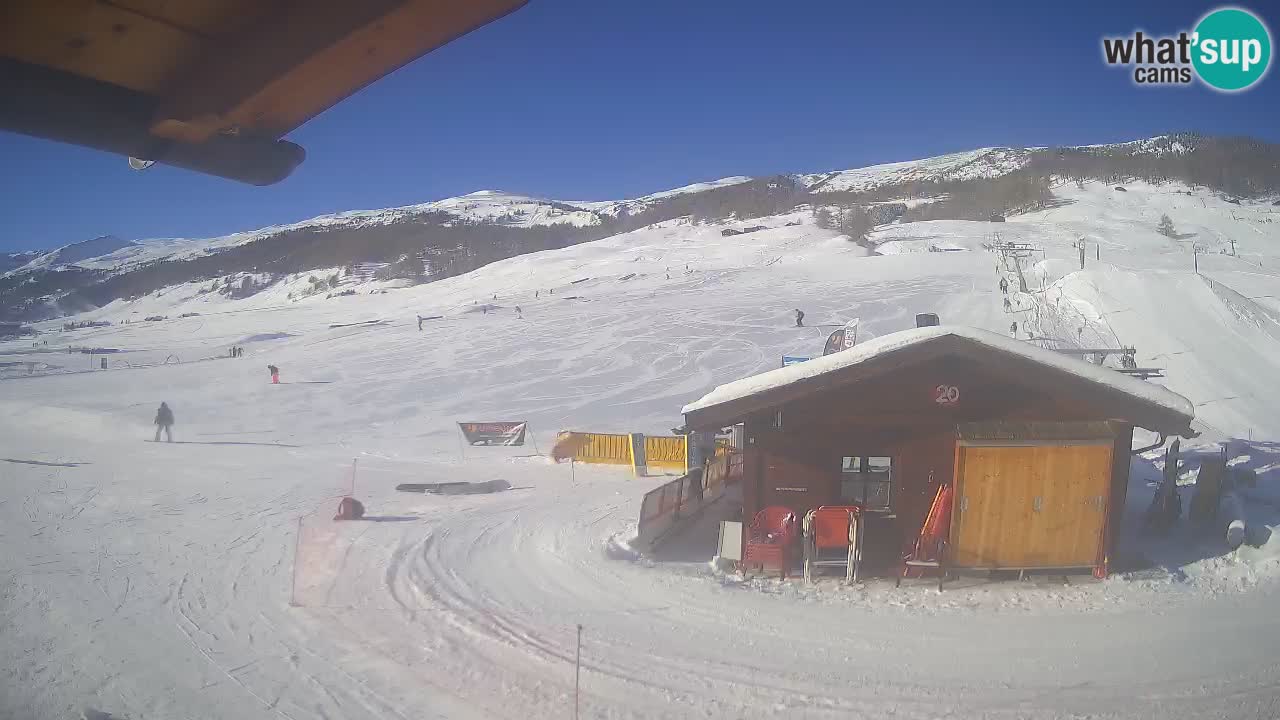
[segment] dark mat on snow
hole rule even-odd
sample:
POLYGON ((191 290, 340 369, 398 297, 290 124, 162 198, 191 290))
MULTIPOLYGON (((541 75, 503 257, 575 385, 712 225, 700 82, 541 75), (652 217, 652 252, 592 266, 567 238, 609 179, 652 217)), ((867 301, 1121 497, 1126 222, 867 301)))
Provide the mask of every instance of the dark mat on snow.
POLYGON ((504 480, 492 480, 478 483, 460 482, 422 483, 409 483, 397 485, 396 490, 404 492, 413 492, 450 495, 479 494, 499 492, 510 489, 512 485, 504 480))

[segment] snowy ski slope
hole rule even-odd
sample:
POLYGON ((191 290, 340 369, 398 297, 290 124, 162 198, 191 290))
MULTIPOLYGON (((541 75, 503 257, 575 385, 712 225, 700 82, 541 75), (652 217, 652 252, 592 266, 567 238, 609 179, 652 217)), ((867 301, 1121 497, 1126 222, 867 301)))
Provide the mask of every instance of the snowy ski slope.
MULTIPOLYGON (((625 547, 642 495, 663 479, 632 479, 621 469, 557 466, 536 455, 562 429, 664 433, 681 422, 679 408, 720 384, 779 366, 781 355, 819 355, 827 332, 857 316, 865 338, 909 328, 916 312, 938 312, 944 322, 1008 332, 992 256, 981 248, 996 234, 1041 246, 1012 314, 1033 335, 1136 346, 1139 364, 1166 367, 1165 385, 1194 403, 1201 444, 1253 438, 1242 460, 1261 472, 1259 496, 1276 497, 1280 425, 1270 387, 1280 374, 1280 231, 1272 205, 1237 205, 1177 186, 1129 185, 1127 194, 1094 184, 1056 190, 1070 204, 996 223, 939 221, 882 227, 872 239, 897 253, 876 257, 801 213, 697 228, 678 220, 580 246, 512 258, 459 277, 403 290, 362 282, 353 296, 288 300, 305 275, 240 301, 181 285, 74 318, 112 320, 112 327, 61 331, 60 320, 42 325, 47 348, 23 339, 0 344, 0 527, 6 550, 0 562, 0 715, 65 718, 87 704, 130 718, 531 718, 572 716, 576 624, 583 624, 581 717, 1084 717, 1273 717, 1276 698, 1280 542, 1267 540, 1280 515, 1271 504, 1250 505, 1260 547, 1229 555, 1213 542, 1188 538, 1158 548, 1127 541, 1159 563, 1157 569, 1095 582, 957 583, 946 591, 875 581, 860 587, 739 579, 708 570, 704 526, 662 556, 636 560, 625 547), (535 445, 513 450, 460 447, 455 421, 529 420, 535 445), (500 494, 447 497, 396 494, 396 483, 497 479, 514 487, 500 494), (374 522, 335 524, 330 519, 356 460, 356 491, 374 522), (163 400, 175 410, 177 444, 149 444, 155 407, 163 400), (116 349, 104 373, 67 345, 116 349), (1184 241, 1154 233, 1161 212, 1171 215, 1184 241), (1090 244, 1087 268, 1080 272, 1073 243, 1083 234, 1090 244), (758 224, 768 229, 725 238, 720 230, 758 224), (267 363, 281 367, 284 385, 267 384, 267 363), (1190 242, 1209 247, 1193 272, 1190 242), (792 328, 793 308, 805 309, 808 328, 792 328), (1240 258, 1215 254, 1234 237, 1240 258), (233 343, 247 348, 242 360, 223 357, 233 343)), ((1149 458, 1135 459, 1130 526, 1158 470, 1149 458)))

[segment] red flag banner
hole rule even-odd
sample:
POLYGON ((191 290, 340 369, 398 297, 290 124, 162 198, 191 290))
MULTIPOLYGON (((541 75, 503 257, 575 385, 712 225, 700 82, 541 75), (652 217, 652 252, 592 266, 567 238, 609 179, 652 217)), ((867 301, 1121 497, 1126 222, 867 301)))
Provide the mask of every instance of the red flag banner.
POLYGON ((845 349, 845 328, 842 327, 833 332, 829 337, 826 342, 823 353, 824 356, 845 349))
POLYGON ((525 440, 527 421, 516 422, 459 422, 458 424, 468 444, 475 446, 522 446, 525 440))

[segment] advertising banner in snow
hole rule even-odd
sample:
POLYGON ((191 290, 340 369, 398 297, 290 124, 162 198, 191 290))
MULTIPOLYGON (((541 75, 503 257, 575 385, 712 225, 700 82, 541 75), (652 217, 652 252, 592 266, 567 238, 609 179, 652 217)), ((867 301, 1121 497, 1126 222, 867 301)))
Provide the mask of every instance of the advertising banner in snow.
POLYGON ((823 353, 824 356, 838 351, 844 349, 844 337, 845 331, 843 327, 833 332, 828 338, 825 345, 823 353))
POLYGON ((844 328, 843 343, 842 349, 846 349, 852 347, 856 344, 860 319, 856 318, 846 323, 844 328))
POLYGON ((851 347, 856 343, 858 327, 860 320, 856 318, 846 323, 843 327, 833 332, 828 338, 825 345, 823 354, 824 356, 851 347))
POLYGON ((459 422, 458 424, 468 444, 474 446, 520 446, 524 445, 527 424, 526 420, 517 422, 459 422))

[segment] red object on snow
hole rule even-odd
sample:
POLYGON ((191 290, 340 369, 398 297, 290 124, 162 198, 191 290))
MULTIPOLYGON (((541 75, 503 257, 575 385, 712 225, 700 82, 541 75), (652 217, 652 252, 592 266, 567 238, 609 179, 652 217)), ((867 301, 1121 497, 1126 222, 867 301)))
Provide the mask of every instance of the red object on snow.
POLYGON ((913 571, 918 571, 922 577, 927 569, 937 571, 939 579, 939 590, 946 575, 945 565, 955 487, 949 483, 939 487, 919 534, 913 545, 903 555, 898 584, 903 577, 909 577, 913 571))
POLYGON ((756 513, 751 526, 747 530, 742 567, 760 566, 762 572, 768 567, 776 567, 784 579, 789 572, 791 548, 797 535, 798 524, 795 511, 783 506, 769 506, 756 513))
POLYGON ((273 373, 271 376, 271 380, 272 384, 279 384, 279 377, 278 373, 273 373))
MULTIPOLYGON (((919 552, 930 552, 929 548, 937 548, 939 540, 946 539, 949 535, 953 497, 954 492, 952 484, 947 484, 940 487, 923 526, 917 547, 919 552)), ((929 557, 930 560, 936 560, 936 557, 929 557)))
POLYGON ((334 518, 335 521, 344 520, 356 520, 361 519, 364 515, 364 508, 361 502, 350 496, 342 498, 340 502, 337 515, 334 518))

